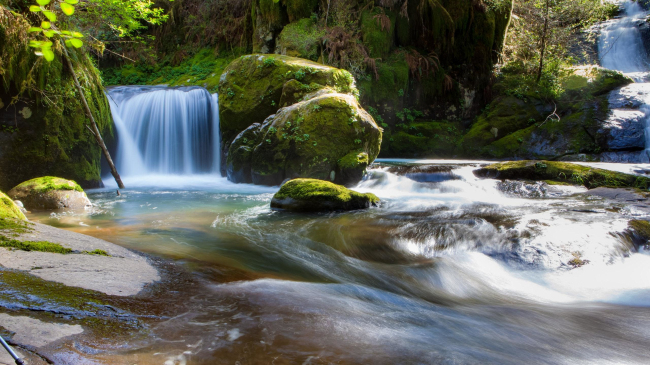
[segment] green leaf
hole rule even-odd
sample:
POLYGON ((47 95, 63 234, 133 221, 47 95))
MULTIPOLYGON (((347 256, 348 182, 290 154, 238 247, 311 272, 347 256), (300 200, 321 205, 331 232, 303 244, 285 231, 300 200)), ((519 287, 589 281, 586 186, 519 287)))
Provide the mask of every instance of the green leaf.
POLYGON ((39 5, 44 6, 50 3, 50 0, 36 0, 36 1, 39 5))
POLYGON ((61 31, 62 34, 67 35, 71 35, 71 32, 69 31, 63 30, 65 31, 61 31))
POLYGON ((60 4, 62 12, 69 16, 73 14, 75 9, 74 6, 69 4, 65 2, 64 2, 60 3, 60 4))
POLYGON ((54 61, 54 52, 49 48, 43 48, 42 51, 44 58, 49 62, 51 62, 53 59, 54 61))
POLYGON ((69 39, 70 44, 76 48, 81 48, 83 46, 83 42, 81 40, 74 38, 73 39, 69 39))
POLYGON ((78 38, 82 38, 85 36, 82 33, 78 32, 72 32, 72 36, 78 38))
POLYGON ((43 42, 34 40, 31 40, 29 45, 31 46, 29 47, 39 48, 41 47, 43 42))
POLYGON ((44 10, 43 13, 51 22, 55 22, 57 18, 56 19, 56 15, 52 12, 47 10, 44 10))
POLYGON ((46 29, 50 29, 51 27, 51 23, 46 21, 43 21, 41 24, 41 28, 46 29))
POLYGON ((42 28, 36 27, 30 27, 28 31, 31 32, 38 32, 42 31, 42 28))
POLYGON ((35 5, 31 5, 29 9, 32 12, 40 12, 41 10, 41 8, 40 7, 35 5))
POLYGON ((46 30, 43 32, 46 37, 51 38, 55 35, 55 31, 51 30, 46 30))
POLYGON ((80 2, 78 1, 80 0, 64 0, 65 2, 69 4, 74 5, 80 2))

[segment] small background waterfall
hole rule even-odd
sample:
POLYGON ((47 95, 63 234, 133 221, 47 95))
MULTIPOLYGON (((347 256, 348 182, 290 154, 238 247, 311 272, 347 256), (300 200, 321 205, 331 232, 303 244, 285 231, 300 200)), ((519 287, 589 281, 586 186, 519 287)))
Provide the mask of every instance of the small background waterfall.
POLYGON ((636 1, 625 0, 617 2, 622 6, 623 11, 620 17, 610 22, 602 29, 598 44, 598 49, 601 66, 609 69, 621 71, 635 80, 636 84, 625 87, 619 92, 618 101, 610 97, 610 109, 612 109, 612 119, 625 120, 642 119, 645 137, 645 151, 640 154, 637 162, 649 162, 650 154, 650 82, 650 64, 639 26, 645 22, 648 14, 636 1), (626 107, 638 102, 638 110, 631 111, 626 107), (621 105, 622 98, 627 105, 621 105))
POLYGON ((125 86, 108 89, 109 101, 118 136, 118 143, 114 158, 118 170, 124 177, 150 175, 219 173, 219 133, 218 94, 211 95, 205 88, 195 87, 173 88, 145 86, 125 86))

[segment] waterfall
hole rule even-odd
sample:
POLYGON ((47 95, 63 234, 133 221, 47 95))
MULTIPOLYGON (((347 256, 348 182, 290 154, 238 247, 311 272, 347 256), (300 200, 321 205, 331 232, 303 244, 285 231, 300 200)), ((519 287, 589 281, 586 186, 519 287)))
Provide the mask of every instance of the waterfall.
POLYGON ((118 142, 114 160, 119 172, 126 177, 153 174, 180 174, 219 173, 219 138, 218 95, 209 93, 206 89, 197 87, 170 88, 158 86, 123 86, 111 88, 107 91, 112 114, 116 128, 118 142))
MULTIPOLYGON (((621 17, 607 23, 601 32, 598 42, 598 51, 601 65, 606 68, 620 71, 635 80, 637 84, 633 87, 632 94, 636 94, 635 98, 640 100, 639 112, 643 113, 645 141, 645 151, 639 156, 637 160, 647 162, 650 157, 650 86, 648 82, 650 74, 650 65, 639 27, 645 20, 648 14, 637 1, 624 0, 622 4, 623 13, 621 17)), ((626 109, 618 109, 612 108, 612 118, 626 118, 625 114, 630 115, 630 111, 626 109)), ((620 94, 627 94, 628 101, 630 93, 623 92, 620 94)), ((610 108, 613 101, 610 97, 610 108)))

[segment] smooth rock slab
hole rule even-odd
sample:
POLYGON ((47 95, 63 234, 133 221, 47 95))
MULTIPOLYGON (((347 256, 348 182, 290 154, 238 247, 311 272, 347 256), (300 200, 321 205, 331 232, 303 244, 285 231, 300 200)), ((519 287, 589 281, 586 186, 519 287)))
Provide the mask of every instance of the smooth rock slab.
POLYGON ((98 249, 106 251, 110 256, 91 255, 78 253, 68 254, 14 250, 0 248, 0 265, 9 268, 28 272, 45 280, 57 282, 70 286, 98 291, 109 295, 128 296, 138 294, 145 285, 161 279, 158 272, 149 262, 146 258, 117 245, 92 237, 33 222, 33 231, 16 237, 17 240, 46 241, 56 243, 79 252, 84 251, 92 251, 98 249))

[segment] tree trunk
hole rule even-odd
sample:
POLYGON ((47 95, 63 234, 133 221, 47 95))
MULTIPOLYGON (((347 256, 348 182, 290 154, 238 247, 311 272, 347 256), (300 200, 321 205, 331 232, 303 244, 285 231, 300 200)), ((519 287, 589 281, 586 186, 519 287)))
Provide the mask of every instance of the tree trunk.
POLYGON ((546 0, 546 9, 544 23, 543 31, 541 39, 540 59, 536 82, 539 83, 541 79, 544 63, 544 58, 546 45, 546 41, 548 29, 549 15, 549 0, 546 0))
POLYGON ((119 188, 124 189, 125 187, 113 162, 109 152, 104 142, 91 111, 89 107, 82 89, 80 85, 72 64, 65 44, 62 44, 62 48, 64 52, 64 58, 72 74, 74 82, 80 96, 87 115, 91 122, 87 127, 91 132, 95 138, 97 143, 102 150, 104 155, 106 158, 111 170, 111 172, 119 188))

